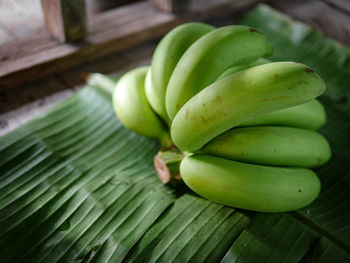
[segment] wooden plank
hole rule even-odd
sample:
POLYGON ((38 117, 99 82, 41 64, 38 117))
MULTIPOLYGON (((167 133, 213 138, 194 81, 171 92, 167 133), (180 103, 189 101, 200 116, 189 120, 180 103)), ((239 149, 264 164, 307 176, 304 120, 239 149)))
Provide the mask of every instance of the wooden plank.
POLYGON ((0 44, 1 44, 14 40, 15 38, 11 32, 9 32, 7 28, 0 24, 0 44))
POLYGON ((53 93, 67 89, 72 87, 61 81, 59 77, 55 76, 50 76, 34 82, 32 84, 14 88, 10 90, 0 92, 0 114, 8 112, 21 106, 32 102, 36 100, 40 100, 53 93))
POLYGON ((92 15, 111 9, 121 6, 126 5, 140 1, 142 0, 139 0, 94 0, 86 0, 87 11, 88 15, 92 15))
POLYGON ((68 70, 40 80, 30 85, 15 88, 4 92, 0 92, 0 136, 5 134, 36 117, 62 100, 72 95, 86 83, 87 73, 98 72, 111 75, 120 75, 133 68, 144 65, 148 65, 155 47, 155 43, 147 43, 123 52, 118 53, 82 66, 77 68, 68 70))
POLYGON ((157 5, 159 9, 168 13, 179 13, 185 11, 188 7, 190 1, 188 0, 150 0, 152 1, 157 5))
POLYGON ((18 41, 19 39, 23 39, 32 38, 38 34, 42 34, 44 31, 46 34, 46 30, 43 22, 42 17, 38 17, 34 16, 32 17, 27 17, 22 20, 9 21, 5 26, 15 37, 14 41, 18 41))
POLYGON ((124 74, 126 72, 137 67, 141 66, 150 65, 152 55, 156 45, 155 43, 146 43, 122 52, 117 53, 104 58, 98 59, 91 63, 84 65, 79 66, 79 67, 61 72, 57 74, 64 82, 70 86, 82 86, 86 84, 86 80, 89 74, 98 72, 99 73, 107 74, 112 76, 124 74))
POLYGON ((87 31, 86 26, 85 0, 41 0, 42 7, 44 15, 45 24, 47 29, 50 34, 62 42, 74 42, 83 39, 85 36, 87 31))
POLYGON ((331 6, 335 8, 348 14, 350 14, 350 1, 348 0, 322 0, 331 6))
POLYGON ((288 1, 282 1, 274 0, 270 2, 272 6, 278 9, 284 13, 292 17, 297 20, 299 20, 308 24, 322 32, 327 36, 334 38, 347 45, 350 46, 350 16, 343 12, 338 9, 333 8, 325 2, 317 0, 311 0, 307 1, 303 0, 297 0, 292 2, 288 1))
POLYGON ((24 38, 35 34, 39 31, 44 30, 42 12, 40 4, 40 0, 18 0, 14 1, 10 0, 0 0, 0 23, 2 27, 9 31, 14 38, 13 40, 24 38))
POLYGON ((80 65, 115 52, 121 51, 146 41, 160 37, 162 35, 178 24, 188 21, 196 20, 196 21, 231 13, 236 10, 244 7, 257 1, 256 0, 242 1, 223 0, 213 1, 199 1, 193 1, 191 8, 188 12, 179 15, 169 14, 162 12, 153 4, 147 1, 134 4, 109 11, 96 15, 94 19, 89 26, 89 32, 85 43, 75 44, 58 44, 48 36, 43 35, 38 38, 20 41, 16 44, 0 45, 0 89, 8 89, 72 67, 80 65))

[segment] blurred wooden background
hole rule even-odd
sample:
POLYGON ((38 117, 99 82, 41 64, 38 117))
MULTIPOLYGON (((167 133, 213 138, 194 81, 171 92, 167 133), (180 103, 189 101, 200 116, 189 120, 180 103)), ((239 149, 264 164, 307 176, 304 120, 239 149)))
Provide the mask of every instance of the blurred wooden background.
MULTIPOLYGON (((259 1, 268 3, 285 13, 290 15, 297 19, 308 23, 314 27, 322 31, 326 34, 346 44, 350 45, 350 0, 286 0, 282 1, 278 0, 272 0, 270 1, 259 1)), ((0 45, 9 41, 14 41, 28 37, 35 36, 36 34, 45 32, 45 28, 44 23, 40 0, 0 0, 0 45)), ((112 8, 137 2, 141 0, 86 0, 86 4, 88 20, 92 19, 97 15, 102 12, 112 8)))

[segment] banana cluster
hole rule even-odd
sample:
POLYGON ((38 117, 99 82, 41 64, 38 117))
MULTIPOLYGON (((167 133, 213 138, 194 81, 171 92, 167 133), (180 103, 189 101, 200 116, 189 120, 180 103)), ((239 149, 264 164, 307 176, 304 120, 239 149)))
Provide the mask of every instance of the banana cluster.
POLYGON ((149 137, 159 139, 164 148, 169 147, 173 144, 185 154, 180 166, 182 180, 194 191, 211 200, 234 207, 265 212, 282 212, 298 209, 311 203, 317 196, 320 190, 320 182, 316 174, 308 168, 319 167, 329 160, 331 153, 327 140, 315 130, 321 127, 326 121, 325 109, 316 98, 324 92, 325 85, 322 79, 311 69, 305 65, 293 62, 271 62, 264 58, 272 55, 273 49, 264 36, 254 28, 236 25, 218 28, 202 23, 188 23, 177 27, 171 31, 161 40, 154 53, 150 66, 134 69, 122 76, 116 86, 113 96, 113 103, 116 114, 125 126, 136 133, 149 137))

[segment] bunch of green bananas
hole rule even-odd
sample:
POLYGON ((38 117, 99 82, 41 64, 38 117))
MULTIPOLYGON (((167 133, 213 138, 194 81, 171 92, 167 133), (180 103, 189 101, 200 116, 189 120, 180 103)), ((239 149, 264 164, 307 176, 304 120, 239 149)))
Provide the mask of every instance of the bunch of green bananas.
POLYGON ((116 85, 113 96, 114 109, 121 122, 132 131, 145 136, 159 139, 164 148, 168 148, 174 145, 184 153, 180 159, 180 173, 183 180, 193 191, 211 200, 234 207, 265 212, 280 212, 293 210, 306 206, 316 198, 320 190, 320 182, 316 174, 308 168, 318 167, 328 161, 331 155, 329 144, 323 136, 315 131, 323 125, 326 119, 324 107, 315 99, 325 91, 325 83, 312 69, 302 64, 293 62, 277 62, 273 63, 263 58, 272 55, 273 49, 262 34, 253 28, 238 25, 222 27, 217 29, 204 23, 188 23, 177 27, 168 33, 160 42, 153 55, 151 66, 136 68, 123 75, 116 85))

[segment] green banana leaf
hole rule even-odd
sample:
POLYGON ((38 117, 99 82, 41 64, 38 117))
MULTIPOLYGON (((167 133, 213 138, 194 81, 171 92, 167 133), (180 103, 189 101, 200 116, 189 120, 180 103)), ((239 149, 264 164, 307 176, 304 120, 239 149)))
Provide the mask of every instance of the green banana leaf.
POLYGON ((199 197, 183 187, 173 188, 162 185, 153 168, 153 156, 160 146, 157 142, 138 136, 124 128, 114 115, 110 97, 100 88, 90 85, 33 121, 0 138, 0 262, 207 262, 345 262, 350 262, 350 139, 350 51, 339 43, 325 37, 303 24, 292 20, 264 5, 259 5, 246 15, 242 23, 256 28, 263 32, 275 47, 275 54, 271 60, 292 60, 304 63, 315 69, 326 81, 328 88, 321 100, 327 108, 328 122, 320 131, 330 140, 333 153, 332 161, 317 171, 322 183, 322 192, 316 201, 308 207, 295 212, 280 214, 254 213, 223 206, 199 197))

